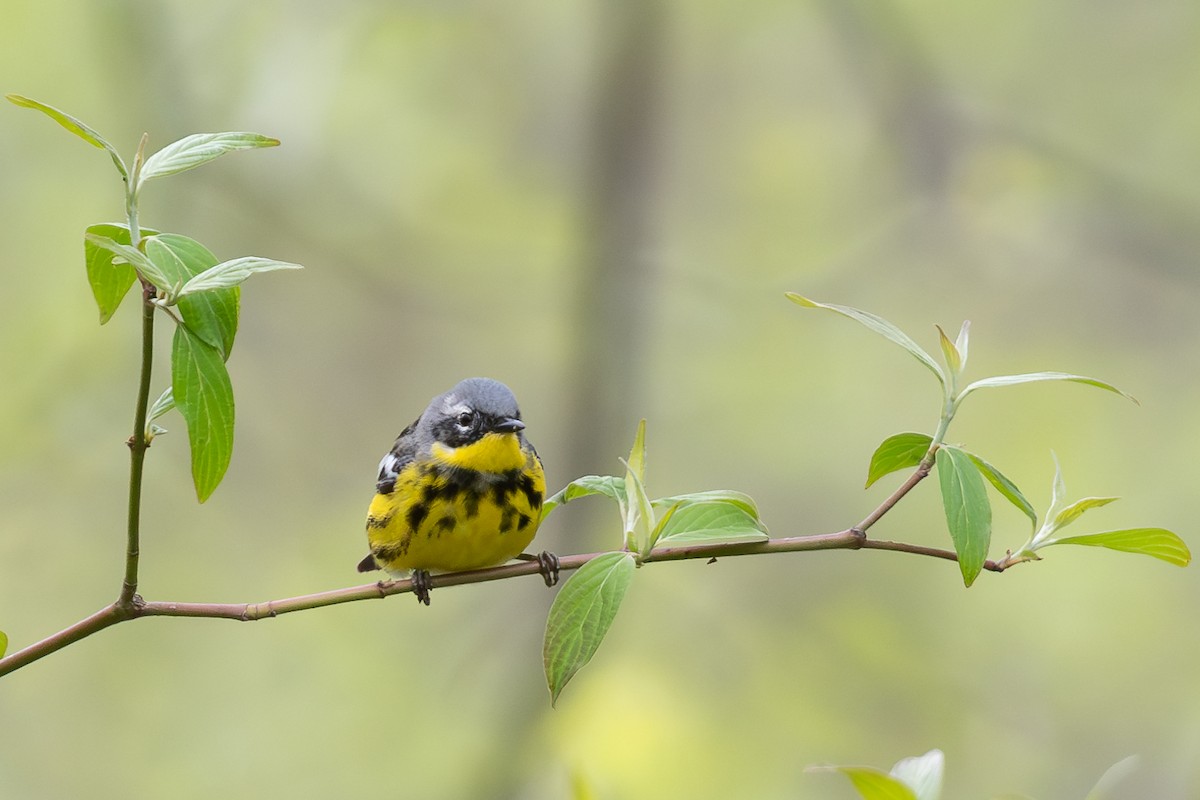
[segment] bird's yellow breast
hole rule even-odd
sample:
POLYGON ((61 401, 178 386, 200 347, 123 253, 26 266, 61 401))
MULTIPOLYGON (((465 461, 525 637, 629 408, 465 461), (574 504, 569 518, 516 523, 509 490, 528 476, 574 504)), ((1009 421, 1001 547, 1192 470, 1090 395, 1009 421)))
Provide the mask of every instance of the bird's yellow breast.
POLYGON ((401 471, 391 494, 377 494, 370 507, 367 524, 368 538, 377 563, 392 573, 400 573, 416 569, 437 572, 477 569, 506 562, 522 552, 531 543, 538 527, 545 484, 541 463, 531 448, 523 449, 516 435, 493 433, 470 445, 452 449, 436 443, 428 457, 414 460, 401 471))

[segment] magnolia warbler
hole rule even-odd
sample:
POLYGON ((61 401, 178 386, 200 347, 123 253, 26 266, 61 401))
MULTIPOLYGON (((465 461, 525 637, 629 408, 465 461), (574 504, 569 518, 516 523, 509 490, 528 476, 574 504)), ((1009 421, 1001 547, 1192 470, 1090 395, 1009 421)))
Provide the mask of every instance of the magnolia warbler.
POLYGON ((357 565, 360 573, 382 568, 392 574, 411 573, 418 601, 429 604, 429 573, 478 569, 500 564, 515 558, 538 561, 548 586, 558 581, 558 559, 547 551, 533 557, 523 553, 538 529, 545 486, 543 467, 535 449, 524 436, 524 425, 515 397, 507 386, 489 378, 468 378, 432 400, 421 416, 405 428, 380 463, 375 495, 369 509, 366 526, 371 552, 357 565))

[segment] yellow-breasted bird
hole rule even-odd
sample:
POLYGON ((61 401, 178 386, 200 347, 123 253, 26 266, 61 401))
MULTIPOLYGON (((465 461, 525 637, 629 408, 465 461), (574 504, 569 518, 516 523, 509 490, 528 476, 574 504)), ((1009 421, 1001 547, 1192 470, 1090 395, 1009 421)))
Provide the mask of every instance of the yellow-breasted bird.
POLYGON ((518 558, 539 561, 547 586, 557 582, 557 558, 547 551, 533 557, 523 553, 537 532, 545 489, 543 466, 533 446, 526 439, 517 401, 508 386, 489 378, 468 378, 432 400, 422 414, 400 434, 390 452, 381 459, 375 495, 369 509, 366 526, 371 552, 357 565, 360 573, 381 568, 395 575, 411 572, 418 601, 429 604, 429 573, 480 569, 518 558))

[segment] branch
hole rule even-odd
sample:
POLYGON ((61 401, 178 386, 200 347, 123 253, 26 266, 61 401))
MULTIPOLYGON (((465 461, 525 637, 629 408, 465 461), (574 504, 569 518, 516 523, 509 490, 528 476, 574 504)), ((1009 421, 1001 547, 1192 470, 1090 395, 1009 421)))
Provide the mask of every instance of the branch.
MULTIPOLYGON (((0 659, 0 677, 119 622, 146 617, 182 617, 227 619, 245 622, 277 617, 284 614, 413 592, 412 580, 406 579, 367 584, 258 603, 230 603, 146 602, 136 598, 128 610, 114 604, 46 639, 0 659)), ((644 563, 674 561, 806 551, 875 549, 902 552, 954 561, 958 558, 952 551, 899 542, 870 540, 857 527, 832 533, 790 537, 751 542, 702 544, 655 548, 643 559, 644 563)), ((430 578, 431 587, 437 588, 489 582, 540 574, 540 565, 535 561, 522 561, 485 569, 436 575, 430 578)), ((560 571, 576 570, 602 553, 572 554, 559 559, 560 571)), ((983 568, 1001 573, 1011 565, 988 560, 983 568)))
MULTIPOLYGON (((127 610, 132 608, 135 602, 138 578, 141 496, 145 455, 149 445, 146 436, 146 422, 153 358, 153 330, 155 306, 152 301, 155 295, 155 287, 148 282, 142 281, 142 359, 135 413, 134 430, 128 442, 131 454, 125 574, 116 605, 127 610)), ((131 240, 136 248, 137 228, 135 218, 131 217, 131 240)))
MULTIPOLYGON (((237 604, 219 603, 147 602, 132 592, 129 568, 136 583, 136 510, 133 486, 140 490, 140 461, 138 449, 134 447, 135 480, 131 486, 130 549, 125 587, 118 601, 76 624, 0 660, 0 677, 114 624, 128 620, 156 616, 230 619, 243 622, 275 617, 284 614, 413 592, 412 579, 384 581, 260 603, 237 604)), ((655 547, 641 561, 645 563, 779 553, 824 550, 887 550, 956 561, 956 552, 900 542, 867 539, 866 531, 930 473, 932 462, 922 461, 913 474, 857 526, 833 533, 789 537, 756 541, 655 547)), ((523 561, 484 569, 431 576, 429 585, 436 588, 495 581, 541 573, 541 566, 535 561, 523 561)), ((577 570, 601 553, 567 555, 559 559, 559 571, 577 570)), ((1008 560, 985 562, 984 569, 999 573, 1018 562, 1008 560)), ((139 404, 140 430, 144 432, 144 408, 139 404)), ((131 446, 136 442, 137 430, 131 446)))

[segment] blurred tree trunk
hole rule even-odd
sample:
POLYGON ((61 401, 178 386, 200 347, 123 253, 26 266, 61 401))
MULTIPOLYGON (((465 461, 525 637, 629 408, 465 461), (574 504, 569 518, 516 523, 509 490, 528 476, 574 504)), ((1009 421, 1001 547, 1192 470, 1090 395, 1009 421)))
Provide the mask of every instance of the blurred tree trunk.
POLYGON ((595 80, 584 177, 580 270, 574 319, 576 341, 567 397, 570 404, 568 441, 572 442, 565 478, 620 469, 616 459, 627 452, 638 419, 644 414, 645 335, 656 284, 661 175, 658 131, 664 59, 665 6, 658 0, 625 0, 598 4, 598 32, 595 80))

